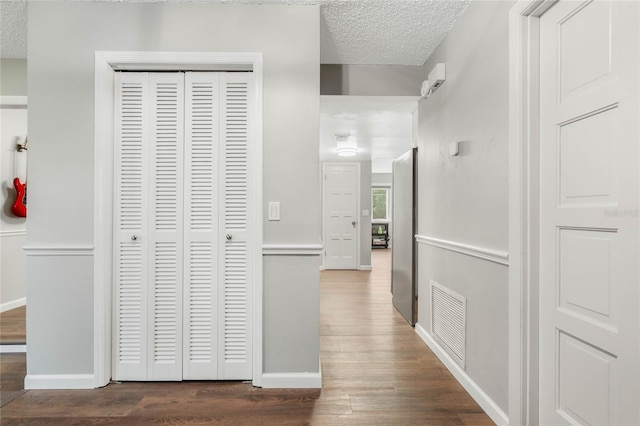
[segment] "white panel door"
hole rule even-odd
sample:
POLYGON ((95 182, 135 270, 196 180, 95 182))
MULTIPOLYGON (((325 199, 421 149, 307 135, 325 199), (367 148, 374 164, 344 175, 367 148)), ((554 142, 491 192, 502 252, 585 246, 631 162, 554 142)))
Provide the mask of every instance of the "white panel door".
POLYGON ((249 124, 252 111, 250 107, 253 103, 253 73, 224 73, 220 75, 221 98, 221 167, 220 171, 222 212, 220 216, 220 227, 223 231, 220 239, 221 265, 219 279, 219 294, 218 314, 219 334, 218 339, 219 379, 250 379, 252 375, 252 355, 251 315, 250 302, 252 298, 250 282, 252 272, 249 253, 253 252, 249 237, 252 221, 251 211, 249 207, 252 194, 249 176, 251 159, 249 155, 251 137, 249 124))
POLYGON ((541 96, 540 187, 540 424, 640 425, 638 403, 640 399, 639 260, 640 229, 639 224, 639 94, 640 68, 639 3, 618 1, 561 1, 544 14, 540 21, 541 96))
POLYGON ((324 233, 325 255, 324 265, 326 269, 357 269, 357 245, 358 231, 357 212, 358 180, 359 167, 353 164, 347 165, 325 164, 324 193, 324 217, 325 229, 324 233))

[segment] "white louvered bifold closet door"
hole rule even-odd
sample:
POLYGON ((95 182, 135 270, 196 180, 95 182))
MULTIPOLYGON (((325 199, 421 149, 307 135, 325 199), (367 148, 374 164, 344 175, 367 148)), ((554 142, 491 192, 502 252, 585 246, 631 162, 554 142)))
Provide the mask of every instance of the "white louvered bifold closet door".
POLYGON ((221 248, 221 259, 220 282, 224 283, 219 292, 219 347, 223 350, 219 351, 220 379, 250 379, 252 370, 252 360, 251 311, 249 307, 252 295, 248 284, 252 273, 249 256, 251 250, 248 232, 251 223, 252 213, 248 208, 251 193, 249 183, 249 142, 250 138, 249 129, 253 91, 252 87, 253 73, 221 73, 221 153, 223 166, 220 173, 222 185, 220 198, 223 205, 220 226, 224 231, 221 248))
POLYGON ((183 209, 184 96, 184 73, 150 73, 150 122, 151 126, 150 139, 150 168, 149 183, 150 212, 148 232, 149 252, 149 273, 150 281, 148 302, 151 320, 151 326, 148 338, 148 380, 182 380, 182 321, 183 209))
POLYGON ((143 236, 146 232, 148 212, 148 175, 147 171, 149 131, 148 120, 149 100, 149 84, 148 75, 141 73, 116 73, 115 90, 115 127, 114 172, 115 176, 114 201, 114 285, 115 299, 113 352, 114 380, 147 380, 148 293, 147 260, 148 253, 143 236))
POLYGON ((177 380, 252 379, 251 293, 250 240, 247 235, 252 223, 249 148, 253 73, 170 72, 166 73, 116 73, 115 221, 114 226, 115 268, 114 380, 177 380))
POLYGON ((116 166, 115 211, 115 271, 116 293, 114 378, 121 380, 182 380, 182 296, 183 170, 184 88, 183 75, 179 73, 116 73, 116 138, 115 161, 116 166))
POLYGON ((184 379, 218 379, 218 345, 217 341, 218 289, 219 209, 218 205, 219 141, 220 124, 219 113, 220 94, 219 85, 219 73, 190 72, 185 75, 186 96, 185 109, 185 197, 187 203, 185 211, 185 225, 184 236, 185 240, 184 309, 184 322, 183 373, 184 379))

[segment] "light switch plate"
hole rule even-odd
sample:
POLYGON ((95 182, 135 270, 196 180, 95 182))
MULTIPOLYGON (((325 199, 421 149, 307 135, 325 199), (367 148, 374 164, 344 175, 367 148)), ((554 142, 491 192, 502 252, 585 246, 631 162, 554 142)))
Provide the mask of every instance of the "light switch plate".
POLYGON ((368 217, 370 213, 370 211, 368 210, 362 210, 362 216, 364 217, 368 217))
POLYGON ((280 202, 269 202, 268 205, 268 220, 271 221, 279 221, 280 219, 280 202))

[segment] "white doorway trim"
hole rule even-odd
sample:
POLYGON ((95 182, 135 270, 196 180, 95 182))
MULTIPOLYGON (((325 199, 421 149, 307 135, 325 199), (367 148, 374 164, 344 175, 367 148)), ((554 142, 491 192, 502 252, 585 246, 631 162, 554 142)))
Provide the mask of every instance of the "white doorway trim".
POLYGON ((256 96, 253 146, 249 154, 251 169, 250 183, 253 195, 251 201, 253 215, 250 219, 255 225, 250 237, 254 243, 251 257, 254 265, 251 283, 253 294, 253 386, 262 386, 263 361, 262 357, 263 323, 262 241, 262 129, 262 109, 263 63, 262 53, 201 53, 177 52, 96 52, 95 57, 94 187, 94 387, 106 386, 111 378, 112 330, 112 225, 113 203, 114 78, 115 70, 148 70, 152 71, 167 70, 252 70, 255 77, 256 96))
POLYGON ((509 308, 509 414, 509 424, 538 424, 538 302, 539 190, 538 186, 539 166, 539 18, 558 0, 520 0, 510 11, 509 20, 509 140, 509 251, 510 255, 508 304, 509 308))
POLYGON ((324 162, 322 169, 322 224, 323 252, 321 270, 325 269, 326 250, 327 246, 326 232, 327 228, 325 209, 326 205, 325 186, 326 182, 325 178, 327 171, 327 166, 355 166, 357 171, 356 182, 356 211, 355 215, 357 223, 356 230, 356 262, 354 270, 360 270, 361 232, 362 232, 361 209, 361 162, 324 162))

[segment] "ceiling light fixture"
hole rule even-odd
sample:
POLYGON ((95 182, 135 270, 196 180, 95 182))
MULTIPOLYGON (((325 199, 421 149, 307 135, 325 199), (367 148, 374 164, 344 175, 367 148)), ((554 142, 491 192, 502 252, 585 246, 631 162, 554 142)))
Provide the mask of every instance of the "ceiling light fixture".
POLYGON ((336 151, 339 156, 346 157, 351 157, 357 155, 358 151, 356 140, 351 138, 350 134, 335 134, 336 144, 336 151))

